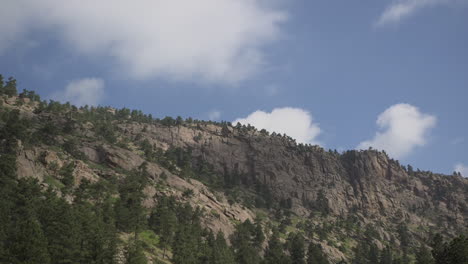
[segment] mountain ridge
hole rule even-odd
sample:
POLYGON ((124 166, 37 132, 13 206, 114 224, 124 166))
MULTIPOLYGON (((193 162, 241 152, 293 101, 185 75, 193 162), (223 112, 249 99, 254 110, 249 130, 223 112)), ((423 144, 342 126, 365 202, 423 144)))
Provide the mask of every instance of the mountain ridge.
POLYGON ((17 173, 20 178, 36 177, 45 187, 52 187, 71 202, 75 197, 62 191, 64 179, 60 172, 70 166, 72 178, 71 189, 77 189, 83 181, 97 182, 101 180, 125 179, 130 171, 143 168, 151 184, 143 191, 146 197, 143 203, 149 210, 155 207, 162 196, 175 196, 180 200, 205 209, 209 213, 203 224, 213 231, 222 231, 227 235, 235 234, 237 223, 264 217, 263 228, 270 237, 269 225, 285 228, 284 235, 300 232, 307 236, 309 230, 305 227, 310 221, 317 228, 308 239, 321 245, 331 261, 351 260, 357 253, 340 241, 350 237, 354 246, 368 234, 379 251, 391 246, 404 253, 406 247, 415 249, 419 244, 427 244, 432 233, 441 233, 448 238, 466 232, 468 220, 468 180, 458 175, 451 176, 418 170, 414 171, 411 166, 403 166, 383 152, 373 150, 337 152, 310 145, 298 144, 287 136, 256 129, 250 126, 234 125, 227 122, 209 122, 178 118, 155 119, 139 111, 106 107, 77 107, 52 101, 48 103, 42 101, 32 92, 26 91, 20 95, 0 98, 0 106, 5 112, 17 110, 22 119, 28 120, 28 142, 19 141, 17 155, 17 173), (412 237, 408 245, 403 245, 402 232, 412 237), (327 222, 333 223, 339 227, 326 227, 327 222), (323 235, 323 229, 330 229, 323 235))

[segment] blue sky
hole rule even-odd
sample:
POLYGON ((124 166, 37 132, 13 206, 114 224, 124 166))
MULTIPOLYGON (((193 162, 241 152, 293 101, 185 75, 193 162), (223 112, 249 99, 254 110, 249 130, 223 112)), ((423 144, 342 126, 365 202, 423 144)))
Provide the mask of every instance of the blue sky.
POLYGON ((36 90, 45 98, 84 104, 98 104, 139 109, 160 117, 167 115, 243 122, 289 134, 300 141, 340 150, 372 147, 385 150, 404 164, 411 163, 415 167, 449 174, 456 168, 468 177, 468 103, 468 2, 464 0, 389 0, 383 1, 287 0, 208 0, 193 2, 181 0, 97 1, 21 0, 7 0, 0 11, 0 74, 17 77, 20 89, 36 90))

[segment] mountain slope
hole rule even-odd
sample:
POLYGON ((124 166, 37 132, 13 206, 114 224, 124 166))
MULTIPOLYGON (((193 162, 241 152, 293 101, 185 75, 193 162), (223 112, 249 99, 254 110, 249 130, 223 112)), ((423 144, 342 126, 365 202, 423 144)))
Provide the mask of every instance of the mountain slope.
MULTIPOLYGON (((8 121, 16 110, 20 115, 16 122, 22 125, 12 137, 19 139, 15 150, 18 178, 37 178, 44 189, 51 188, 71 204, 77 200, 76 193, 87 183, 104 183, 109 186, 110 198, 122 201, 128 181, 137 172, 148 182, 141 191, 144 214, 148 218, 165 197, 173 197, 180 203, 185 203, 202 210, 201 225, 214 232, 221 231, 232 240, 234 252, 239 254, 235 239, 244 221, 255 222, 266 235, 268 241, 260 242, 261 255, 265 254, 267 245, 277 231, 286 248, 286 255, 293 256, 291 247, 296 239, 295 234, 303 235, 306 244, 318 244, 332 262, 357 260, 364 249, 369 262, 373 247, 381 259, 388 248, 397 259, 409 261, 416 257, 419 244, 428 245, 432 234, 439 233, 450 238, 467 231, 468 215, 468 180, 458 175, 449 176, 413 169, 409 166, 402 166, 384 153, 373 150, 344 152, 326 151, 320 147, 297 144, 289 137, 256 130, 252 127, 177 118, 155 119, 138 111, 126 109, 77 107, 56 102, 42 103, 34 93, 26 92, 19 96, 5 96, 0 99, 0 111, 4 117, 1 126, 4 130, 10 125, 8 121)), ((145 249, 147 256, 155 261, 166 261, 164 243, 159 241, 153 250, 145 249)), ((130 230, 120 229, 122 241, 129 241, 130 230)), ((182 263, 173 255, 172 260, 176 263, 182 263)))

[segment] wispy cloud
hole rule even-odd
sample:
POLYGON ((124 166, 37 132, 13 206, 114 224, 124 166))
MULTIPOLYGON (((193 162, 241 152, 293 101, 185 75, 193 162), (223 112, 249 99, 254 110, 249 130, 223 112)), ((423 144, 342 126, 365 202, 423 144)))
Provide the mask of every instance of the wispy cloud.
POLYGON ((308 111, 298 108, 284 107, 286 108, 279 108, 273 109, 270 113, 258 110, 252 113, 245 118, 241 118, 237 119, 232 122, 235 126, 238 122, 245 125, 250 124, 254 126, 258 129, 265 129, 270 132, 283 133, 295 139, 300 143, 318 144, 317 137, 321 131, 318 124, 314 122, 312 116, 308 111))
POLYGON ((434 6, 448 4, 456 2, 456 0, 394 0, 392 4, 386 8, 377 21, 375 25, 379 27, 388 25, 393 24, 397 24, 401 21, 411 16, 416 13, 420 10, 425 8, 434 6))
POLYGON ((72 81, 66 86, 64 90, 55 93, 51 95, 53 99, 64 102, 69 102, 75 105, 81 106, 88 105, 97 105, 102 100, 104 93, 104 82, 102 79, 94 78, 85 78, 81 79, 72 81))
POLYGON ((102 55, 116 59, 125 72, 138 79, 163 77, 173 80, 184 80, 233 84, 246 79, 256 73, 267 63, 264 54, 264 47, 277 39, 280 35, 280 26, 287 18, 287 14, 270 1, 256 0, 210 0, 196 1, 174 0, 139 0, 135 1, 119 0, 83 0, 79 1, 47 0, 40 1, 32 0, 14 0, 3 2, 0 11, 0 49, 10 47, 24 39, 29 31, 43 29, 57 33, 65 43, 82 54, 93 56, 102 55))
POLYGON ((416 147, 423 146, 426 144, 429 130, 436 125, 436 117, 428 114, 422 113, 417 107, 407 104, 397 104, 390 107, 378 116, 377 123, 380 131, 377 132, 373 139, 364 141, 359 144, 357 148, 360 149, 366 149, 370 147, 381 150, 385 150, 392 157, 397 158, 401 158, 411 153, 416 147))

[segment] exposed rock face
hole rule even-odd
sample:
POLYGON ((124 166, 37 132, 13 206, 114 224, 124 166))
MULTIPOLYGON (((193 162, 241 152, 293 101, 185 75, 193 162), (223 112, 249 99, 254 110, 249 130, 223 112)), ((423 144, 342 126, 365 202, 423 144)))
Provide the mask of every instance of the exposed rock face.
POLYGON ((323 193, 331 213, 337 216, 345 216, 352 213, 356 213, 366 219, 381 220, 389 219, 395 222, 406 222, 428 226, 443 226, 455 232, 459 228, 463 228, 468 221, 468 179, 457 176, 448 176, 426 172, 409 172, 399 164, 384 153, 376 151, 351 151, 341 154, 325 151, 318 147, 312 147, 302 150, 293 142, 278 136, 267 136, 255 131, 243 132, 233 128, 225 129, 216 125, 167 127, 158 125, 143 125, 133 123, 121 125, 122 130, 132 139, 141 138, 147 139, 153 144, 164 149, 173 146, 191 150, 196 161, 199 157, 213 165, 217 172, 224 175, 228 174, 240 178, 244 186, 266 185, 277 200, 291 199, 293 208, 298 214, 307 215, 314 209, 310 205, 316 201, 319 193, 323 193))
POLYGON ((37 178, 43 181, 44 175, 45 177, 46 172, 45 168, 36 160, 38 155, 36 150, 25 150, 20 152, 17 158, 17 173, 19 178, 32 177, 37 178))
MULTIPOLYGON (((317 146, 302 146, 282 136, 265 134, 258 131, 204 123, 179 125, 170 127, 159 124, 137 123, 126 120, 114 121, 118 138, 127 140, 127 145, 110 144, 98 136, 93 122, 74 123, 75 136, 81 140, 74 147, 85 157, 83 161, 69 153, 41 144, 31 148, 21 147, 17 157, 18 177, 34 177, 53 186, 54 181, 45 181, 51 177, 60 179, 59 169, 74 162, 73 173, 75 186, 85 179, 94 182, 102 178, 107 179, 125 177, 125 171, 138 170, 144 165, 152 183, 144 190, 147 197, 143 204, 149 208, 153 207, 161 195, 170 195, 181 201, 203 208, 205 212, 204 225, 215 231, 221 230, 227 235, 232 234, 236 222, 255 218, 255 212, 237 203, 228 203, 224 194, 212 190, 197 180, 182 178, 172 173, 160 164, 146 160, 139 146, 145 139, 151 145, 164 151, 176 146, 191 153, 194 165, 203 162, 211 165, 213 170, 221 177, 235 180, 237 184, 253 193, 266 190, 275 202, 284 202, 298 215, 306 218, 324 209, 329 213, 329 219, 345 219, 350 216, 357 218, 362 225, 378 223, 376 231, 383 240, 399 242, 395 232, 397 224, 403 222, 415 228, 412 232, 419 237, 421 241, 425 239, 424 234, 418 234, 416 228, 424 228, 426 235, 432 231, 453 235, 467 227, 468 219, 468 180, 459 176, 451 176, 411 170, 403 167, 384 153, 376 151, 349 151, 345 153, 328 152, 317 146), (186 190, 192 190, 191 196, 183 195, 186 190), (164 174, 164 187, 159 186, 164 174)), ((26 101, 18 108, 16 100, 3 101, 6 107, 19 109, 26 118, 51 121, 61 125, 66 122, 64 116, 33 112, 34 106, 26 101)), ((325 252, 334 259, 341 260, 345 255, 335 246, 331 246, 317 240, 316 244, 321 242, 325 252)), ((54 142, 61 146, 69 139, 63 136, 57 136, 54 142)), ((374 241, 379 248, 383 248, 382 242, 374 241)))

